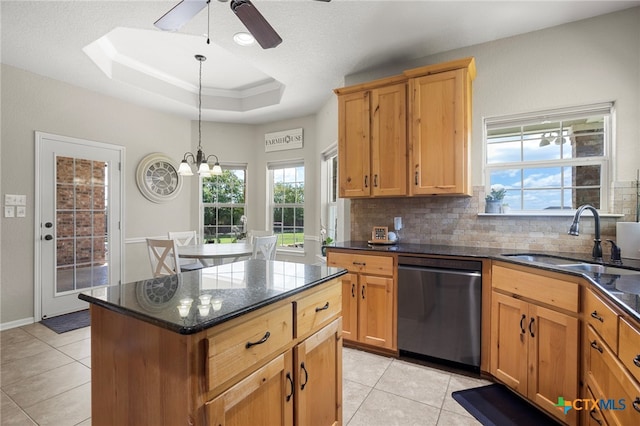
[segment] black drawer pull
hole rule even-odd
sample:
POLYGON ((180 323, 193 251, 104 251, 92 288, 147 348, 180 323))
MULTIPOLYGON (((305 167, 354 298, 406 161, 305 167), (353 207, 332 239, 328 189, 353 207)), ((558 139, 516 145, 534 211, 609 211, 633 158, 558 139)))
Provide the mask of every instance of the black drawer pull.
POLYGON ((266 342, 270 336, 270 332, 268 330, 263 337, 263 338, 256 342, 247 342, 246 345, 247 350, 253 346, 262 344, 266 342))
POLYGON ((304 362, 301 363, 301 368, 305 375, 305 378, 304 383, 301 383, 301 390, 304 390, 305 387, 308 382, 309 377, 308 372, 306 369, 304 362))
POLYGON ((315 312, 324 311, 322 310, 327 310, 329 307, 329 302, 325 302, 327 303, 322 307, 321 308, 317 307, 315 308, 315 312))
POLYGON ((353 265, 362 266, 366 266, 366 263, 364 262, 359 262, 353 261, 353 263, 352 261, 353 265))
POLYGON ((640 397, 636 397, 632 404, 633 408, 638 412, 640 412, 640 397))
POLYGON ((635 366, 640 367, 640 354, 639 354, 635 356, 633 360, 634 365, 637 365, 635 366))
POLYGON ((589 414, 592 419, 600 425, 602 425, 602 421, 594 416, 596 409, 591 409, 593 410, 590 410, 589 414))
POLYGON ((598 346, 597 341, 593 340, 590 344, 591 347, 597 350, 601 353, 603 353, 603 351, 602 347, 598 346))
POLYGON ((288 402, 292 397, 294 393, 295 387, 290 373, 288 372, 287 371, 286 378, 290 383, 291 387, 291 391, 290 394, 286 395, 286 401, 288 402))
POLYGON ((599 321, 603 323, 604 322, 604 318, 598 315, 597 311, 594 310, 591 314, 591 317, 594 318, 599 321))

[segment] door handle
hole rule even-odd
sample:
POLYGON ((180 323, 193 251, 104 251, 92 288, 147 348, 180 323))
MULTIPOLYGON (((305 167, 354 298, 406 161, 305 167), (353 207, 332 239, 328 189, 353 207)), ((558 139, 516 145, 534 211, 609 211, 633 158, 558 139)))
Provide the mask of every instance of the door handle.
POLYGON ((50 222, 46 222, 45 225, 46 228, 52 228, 53 226, 54 225, 50 222))
POLYGON ((49 234, 48 234, 44 236, 44 239, 48 241, 52 240, 53 238, 53 236, 49 234))

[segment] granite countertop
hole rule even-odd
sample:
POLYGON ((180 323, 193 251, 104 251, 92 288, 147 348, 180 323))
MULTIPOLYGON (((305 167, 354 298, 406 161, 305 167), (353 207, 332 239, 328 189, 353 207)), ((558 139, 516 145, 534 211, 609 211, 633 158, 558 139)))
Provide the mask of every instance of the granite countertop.
POLYGON ((270 304, 345 274, 346 270, 340 268, 279 261, 246 260, 179 274, 124 284, 107 288, 105 296, 104 289, 79 294, 79 298, 88 302, 122 314, 133 317, 182 334, 192 334, 196 333, 270 304), (198 308, 199 298, 203 294, 211 296, 212 306, 206 315, 201 315, 198 308), (183 299, 194 299, 186 315, 182 317, 177 309, 183 299))
POLYGON ((605 254, 605 262, 600 264, 638 271, 637 275, 600 274, 592 272, 569 270, 556 265, 515 258, 512 255, 521 254, 539 254, 566 259, 568 263, 594 263, 589 253, 558 252, 542 250, 535 251, 530 249, 526 251, 477 247, 454 246, 423 244, 405 244, 401 242, 391 245, 372 245, 365 241, 348 241, 337 243, 329 248, 395 253, 401 255, 430 255, 484 258, 503 261, 545 269, 550 271, 582 276, 588 279, 609 297, 612 301, 626 312, 640 321, 640 260, 623 258, 623 266, 614 265, 607 262, 609 258, 608 253, 605 254))

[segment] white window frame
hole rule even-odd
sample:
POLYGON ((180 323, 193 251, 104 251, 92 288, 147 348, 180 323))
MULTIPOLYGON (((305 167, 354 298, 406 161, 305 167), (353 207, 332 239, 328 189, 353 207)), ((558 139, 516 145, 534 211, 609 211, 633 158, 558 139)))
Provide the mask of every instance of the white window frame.
MULTIPOLYGON (((268 179, 268 198, 267 202, 268 206, 268 220, 270 229, 275 232, 273 218, 275 205, 273 201, 274 195, 274 180, 273 171, 286 168, 300 167, 304 167, 305 183, 305 202, 301 204, 297 203, 288 203, 278 204, 278 207, 287 207, 302 208, 304 213, 305 211, 306 198, 307 194, 306 190, 307 178, 307 169, 304 162, 304 159, 293 159, 267 163, 268 179)), ((276 248, 276 252, 306 253, 306 250, 304 241, 307 234, 306 223, 306 214, 305 216, 305 225, 303 228, 304 235, 303 240, 303 247, 291 247, 278 245, 276 248)))
MULTIPOLYGON (((245 178, 244 184, 245 196, 245 201, 243 204, 233 203, 204 203, 203 198, 203 176, 198 176, 199 184, 198 188, 199 208, 199 225, 201 240, 204 243, 205 233, 205 220, 204 216, 206 207, 228 207, 237 208, 244 207, 245 217, 249 207, 247 194, 248 172, 248 165, 245 163, 226 163, 221 164, 222 170, 244 170, 245 178)), ((243 229, 242 224, 237 224, 240 228, 240 230, 246 234, 247 229, 243 229)))
MULTIPOLYGON (((615 141, 615 106, 613 102, 607 102, 582 106, 556 109, 503 116, 487 117, 483 118, 483 166, 485 194, 489 194, 491 181, 491 171, 510 169, 525 169, 531 167, 567 167, 587 165, 601 165, 600 188, 600 205, 599 212, 606 214, 610 212, 612 205, 610 198, 610 185, 614 161, 613 157, 615 141), (492 128, 513 127, 549 122, 562 121, 598 114, 605 115, 605 129, 603 155, 596 157, 584 157, 546 161, 522 161, 497 164, 493 163, 489 164, 487 156, 488 146, 488 133, 492 128)), ((575 214, 575 209, 567 209, 565 210, 511 210, 510 215, 568 216, 575 214)))
MULTIPOLYGON (((327 232, 323 238, 330 237, 336 242, 338 238, 339 206, 337 166, 334 175, 332 164, 335 159, 337 165, 337 144, 334 144, 321 154, 321 167, 324 185, 322 185, 321 200, 322 209, 321 220, 321 228, 327 232)), ((323 237, 321 234, 320 243, 322 244, 323 237)))

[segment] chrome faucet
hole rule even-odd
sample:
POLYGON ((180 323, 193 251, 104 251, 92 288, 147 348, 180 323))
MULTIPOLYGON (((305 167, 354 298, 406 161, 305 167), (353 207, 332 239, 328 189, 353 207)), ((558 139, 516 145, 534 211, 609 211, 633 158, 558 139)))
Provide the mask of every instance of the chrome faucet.
POLYGON ((592 256, 594 261, 601 262, 603 261, 602 250, 601 246, 600 225, 600 220, 598 212, 592 205, 586 204, 579 207, 575 214, 573 221, 568 232, 569 235, 578 236, 579 234, 579 221, 581 215, 585 209, 592 211, 594 218, 595 231, 594 244, 592 251, 592 256))

